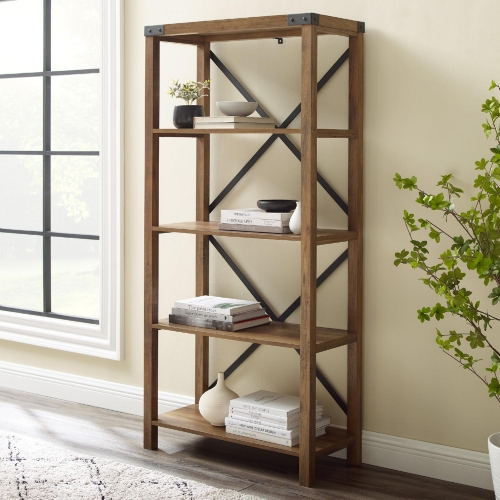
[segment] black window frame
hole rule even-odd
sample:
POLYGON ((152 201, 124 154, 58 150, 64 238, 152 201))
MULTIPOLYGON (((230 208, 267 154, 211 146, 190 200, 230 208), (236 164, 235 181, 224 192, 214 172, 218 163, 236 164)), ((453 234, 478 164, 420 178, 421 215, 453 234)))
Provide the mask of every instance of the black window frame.
POLYGON ((51 257, 52 259, 51 243, 53 237, 93 240, 100 240, 100 236, 96 235, 55 232, 51 231, 51 157, 56 155, 79 156, 100 156, 100 151, 51 151, 51 78, 56 76, 83 74, 100 73, 100 69, 88 69, 55 71, 51 71, 51 19, 52 11, 51 0, 44 0, 43 5, 43 72, 38 72, 7 74, 0 74, 0 79, 42 77, 43 81, 43 151, 14 151, 0 150, 0 155, 43 155, 43 186, 42 190, 43 218, 42 231, 21 230, 0 228, 0 233, 6 233, 41 236, 43 240, 42 260, 43 264, 43 310, 39 311, 5 306, 0 305, 0 311, 4 311, 65 320, 99 325, 100 319, 88 318, 62 314, 52 312, 51 257))

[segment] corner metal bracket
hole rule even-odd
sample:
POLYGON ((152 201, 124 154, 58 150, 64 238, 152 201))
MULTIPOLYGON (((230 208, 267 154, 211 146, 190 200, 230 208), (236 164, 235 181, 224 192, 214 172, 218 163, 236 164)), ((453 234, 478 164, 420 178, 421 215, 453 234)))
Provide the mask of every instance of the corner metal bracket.
POLYGON ((358 22, 358 32, 363 33, 365 33, 365 22, 358 22))
POLYGON ((320 17, 319 14, 313 13, 301 13, 297 14, 291 14, 287 15, 287 22, 288 26, 304 25, 308 25, 312 24, 315 25, 319 25, 319 21, 320 17))
POLYGON ((164 25, 156 25, 154 26, 145 26, 144 29, 144 36, 160 36, 164 34, 164 25))

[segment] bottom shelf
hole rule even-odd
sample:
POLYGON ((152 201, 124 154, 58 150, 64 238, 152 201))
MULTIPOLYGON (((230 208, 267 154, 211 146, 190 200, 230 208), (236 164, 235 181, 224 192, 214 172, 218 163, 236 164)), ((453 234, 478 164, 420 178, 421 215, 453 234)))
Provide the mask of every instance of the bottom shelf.
MULTIPOLYGON (((288 447, 254 439, 249 438, 226 433, 225 427, 214 427, 201 416, 198 409, 198 405, 191 405, 159 415, 158 421, 152 421, 153 425, 196 434, 206 437, 222 440, 294 456, 299 456, 299 451, 300 445, 295 447, 288 447)), ((354 442, 354 437, 347 434, 346 430, 329 427, 326 435, 316 438, 316 457, 324 456, 335 452, 348 446, 354 442)))

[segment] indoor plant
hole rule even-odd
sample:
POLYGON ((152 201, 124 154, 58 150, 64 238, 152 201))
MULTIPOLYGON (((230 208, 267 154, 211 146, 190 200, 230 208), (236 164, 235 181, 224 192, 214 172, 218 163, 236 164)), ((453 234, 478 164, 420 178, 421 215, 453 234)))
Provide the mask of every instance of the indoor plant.
POLYGON ((186 83, 181 83, 177 80, 172 80, 172 85, 167 93, 173 97, 184 100, 186 104, 174 107, 173 120, 174 126, 177 128, 193 128, 194 121, 194 117, 200 117, 204 116, 204 108, 200 105, 193 105, 192 103, 196 100, 207 95, 208 94, 202 94, 203 89, 210 89, 210 81, 200 82, 189 81, 186 83))
MULTIPOLYGON (((483 104, 482 111, 488 115, 486 122, 482 125, 487 138, 494 136, 495 144, 490 150, 492 155, 488 160, 483 158, 475 163, 478 174, 474 182, 475 194, 471 199, 472 204, 467 211, 459 211, 453 202, 463 191, 451 183, 451 174, 443 175, 437 185, 441 190, 436 194, 426 192, 418 186, 416 177, 403 178, 396 172, 394 180, 398 188, 418 191, 417 203, 425 208, 442 213, 446 225, 438 225, 427 219, 421 218, 416 221, 414 215, 405 210, 403 219, 411 241, 411 250, 404 249, 396 254, 395 265, 406 264, 423 272, 425 276, 420 280, 432 289, 438 297, 438 302, 433 306, 423 307, 417 311, 420 322, 430 321, 431 316, 440 321, 448 314, 462 318, 465 326, 464 331, 437 331, 436 342, 442 351, 472 373, 487 386, 489 396, 500 402, 500 382, 497 374, 500 366, 500 345, 494 346, 491 337, 493 327, 500 319, 500 311, 491 311, 473 298, 473 291, 463 282, 468 270, 487 288, 493 307, 500 301, 500 124, 500 103, 494 95, 483 104), (421 229, 438 244, 442 239, 447 249, 432 261, 427 240, 420 240, 413 234, 421 229), (481 360, 465 350, 462 343, 473 351, 477 349, 487 349, 490 360, 482 373, 476 364, 481 360)), ((500 465, 499 436, 494 434, 489 440, 490 454, 497 498, 500 498, 500 465)), ((493 81, 489 89, 498 91, 500 87, 493 81)))

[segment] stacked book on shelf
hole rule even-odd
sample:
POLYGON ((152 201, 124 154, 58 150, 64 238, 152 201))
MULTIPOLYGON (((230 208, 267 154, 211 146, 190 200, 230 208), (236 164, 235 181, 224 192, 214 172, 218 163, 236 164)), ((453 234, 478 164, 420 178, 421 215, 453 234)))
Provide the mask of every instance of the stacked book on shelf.
MULTIPOLYGON (((297 446, 299 442, 300 412, 299 397, 280 394, 263 390, 234 399, 230 401, 229 415, 225 418, 226 430, 229 433, 290 447, 297 446)), ((330 423, 330 417, 323 414, 323 406, 316 405, 316 437, 326 434, 326 428, 330 423)))
POLYGON ((256 326, 267 324, 271 321, 266 311, 259 302, 211 296, 200 296, 192 298, 176 301, 169 317, 169 322, 172 323, 225 331, 232 332, 256 326))
POLYGON ((194 117, 194 129, 205 129, 275 129, 275 123, 272 118, 264 117, 225 116, 210 116, 208 117, 194 117))
POLYGON ((275 233, 282 234, 291 232, 289 224, 292 214, 291 212, 270 212, 257 208, 249 208, 245 209, 221 210, 221 217, 219 225, 219 229, 226 230, 275 233))

